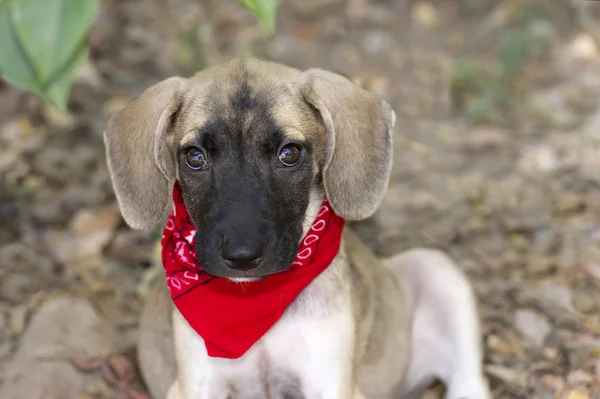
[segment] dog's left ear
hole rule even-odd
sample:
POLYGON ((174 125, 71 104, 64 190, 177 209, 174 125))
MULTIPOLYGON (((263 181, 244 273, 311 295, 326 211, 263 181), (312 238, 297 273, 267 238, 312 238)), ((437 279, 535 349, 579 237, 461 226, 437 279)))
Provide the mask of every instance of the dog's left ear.
POLYGON ((326 155, 323 173, 324 185, 327 197, 337 214, 348 220, 360 220, 371 216, 380 204, 388 184, 393 158, 392 132, 395 121, 395 114, 388 103, 339 75, 319 69, 311 69, 301 74, 300 85, 300 92, 304 99, 318 111, 326 130, 326 155))
POLYGON ((176 169, 174 158, 167 143, 176 118, 179 112, 188 79, 173 77, 156 84, 146 90, 108 121, 104 134, 108 167, 118 203, 125 221, 134 229, 147 230, 155 226, 168 210, 171 189, 176 176, 176 169))

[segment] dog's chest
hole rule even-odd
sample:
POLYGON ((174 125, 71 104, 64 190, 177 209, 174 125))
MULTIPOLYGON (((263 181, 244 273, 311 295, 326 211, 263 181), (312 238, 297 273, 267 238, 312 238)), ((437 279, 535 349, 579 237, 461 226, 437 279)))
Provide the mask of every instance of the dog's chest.
POLYGON ((355 329, 348 286, 340 283, 341 270, 334 263, 309 286, 302 293, 274 326, 239 359, 225 359, 208 357, 203 339, 189 325, 180 313, 175 310, 174 329, 180 383, 183 388, 185 399, 310 399, 320 397, 328 397, 338 390, 341 384, 346 385, 350 375, 355 329))
POLYGON ((234 399, 303 399, 301 378, 293 368, 273 356, 272 351, 260 343, 250 355, 241 360, 220 362, 212 361, 212 377, 208 382, 210 394, 208 397, 234 399))
POLYGON ((317 319, 295 315, 294 317, 285 316, 258 342, 240 359, 232 359, 208 358, 202 339, 193 332, 189 331, 188 339, 189 359, 197 359, 185 368, 194 376, 189 376, 198 382, 202 395, 199 399, 209 398, 222 399, 303 399, 311 397, 311 393, 320 382, 315 382, 311 375, 327 375, 327 370, 332 365, 327 363, 335 357, 327 355, 331 346, 327 332, 331 330, 334 321, 317 319))
POLYGON ((177 345, 180 356, 179 363, 180 375, 186 382, 189 394, 185 399, 303 399, 319 397, 344 375, 343 370, 350 360, 351 336, 353 329, 349 312, 342 311, 335 314, 303 315, 286 313, 272 329, 245 354, 239 359, 208 358, 203 341, 185 321, 176 314, 177 345))

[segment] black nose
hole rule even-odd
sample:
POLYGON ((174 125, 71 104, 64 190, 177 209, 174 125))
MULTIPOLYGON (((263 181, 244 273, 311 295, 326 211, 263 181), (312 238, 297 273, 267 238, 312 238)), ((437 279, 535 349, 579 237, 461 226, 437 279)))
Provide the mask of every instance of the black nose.
POLYGON ((220 245, 219 252, 228 267, 237 270, 250 270, 255 268, 258 266, 260 258, 263 254, 264 245, 258 241, 253 241, 237 242, 233 240, 225 238, 220 245))

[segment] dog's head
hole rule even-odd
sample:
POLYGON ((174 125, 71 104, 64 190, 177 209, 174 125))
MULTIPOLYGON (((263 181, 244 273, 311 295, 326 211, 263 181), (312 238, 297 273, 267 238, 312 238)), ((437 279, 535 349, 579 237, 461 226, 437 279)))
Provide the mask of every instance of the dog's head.
POLYGON ((315 217, 325 194, 337 214, 348 220, 358 220, 370 216, 378 207, 388 183, 392 160, 391 133, 395 115, 387 103, 338 75, 318 69, 303 72, 277 64, 248 59, 239 59, 203 71, 189 79, 173 77, 150 87, 111 119, 105 131, 108 164, 117 199, 126 222, 134 229, 149 229, 161 221, 169 210, 171 189, 175 181, 179 181, 186 206, 197 229, 196 244, 199 262, 209 274, 235 279, 256 278, 285 270, 294 260, 300 241, 315 217))

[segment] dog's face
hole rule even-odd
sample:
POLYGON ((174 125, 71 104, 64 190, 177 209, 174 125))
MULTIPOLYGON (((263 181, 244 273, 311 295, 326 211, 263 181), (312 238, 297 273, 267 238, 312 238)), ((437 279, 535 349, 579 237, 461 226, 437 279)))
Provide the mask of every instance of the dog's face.
POLYGON ((323 163, 324 153, 323 139, 325 135, 317 120, 316 114, 307 103, 279 82, 280 76, 271 77, 247 73, 247 69, 236 69, 225 84, 219 79, 211 80, 206 87, 190 91, 183 101, 180 115, 189 115, 188 119, 180 116, 173 126, 183 136, 176 144, 176 160, 184 201, 197 229, 196 244, 198 259, 205 270, 213 275, 237 278, 264 276, 284 270, 293 262, 302 233, 310 197, 317 198, 322 191, 318 177, 318 165, 323 163))
POLYGON ((105 134, 109 168, 121 210, 127 222, 134 228, 152 228, 168 211, 170 190, 175 180, 179 181, 186 207, 197 229, 196 246, 199 262, 208 273, 234 279, 258 278, 285 270, 294 260, 299 243, 312 222, 325 195, 340 216, 355 220, 370 216, 378 206, 388 181, 392 155, 391 132, 394 116, 387 103, 366 92, 340 76, 318 70, 302 72, 281 65, 251 60, 235 60, 229 63, 203 71, 190 79, 171 78, 150 88, 109 121, 105 134))

